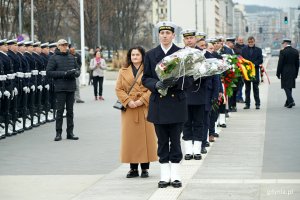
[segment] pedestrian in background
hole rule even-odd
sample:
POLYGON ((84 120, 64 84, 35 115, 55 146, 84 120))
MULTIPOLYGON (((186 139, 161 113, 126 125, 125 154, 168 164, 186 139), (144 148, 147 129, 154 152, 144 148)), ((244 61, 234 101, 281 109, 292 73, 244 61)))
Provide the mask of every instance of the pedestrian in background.
POLYGON ((90 68, 92 71, 93 83, 95 100, 104 100, 103 96, 102 95, 103 91, 103 87, 104 71, 106 68, 106 63, 104 59, 102 58, 101 57, 101 53, 100 51, 96 51, 94 55, 95 56, 92 60, 91 58, 90 67, 90 68), (99 86, 99 91, 98 89, 99 86))
POLYGON ((139 176, 138 165, 141 164, 141 177, 145 178, 149 176, 148 171, 150 162, 157 161, 157 141, 153 124, 147 121, 148 107, 149 103, 150 91, 142 85, 141 80, 144 68, 143 63, 145 52, 142 47, 137 46, 130 49, 127 54, 127 65, 119 70, 119 74, 116 85, 116 94, 121 103, 126 107, 126 112, 121 112, 122 122, 121 158, 121 163, 130 163, 130 170, 127 175, 127 178, 131 178, 139 176))
POLYGON ((260 109, 260 105, 259 88, 259 72, 260 68, 259 65, 263 63, 263 59, 262 52, 261 48, 255 46, 255 38, 251 35, 248 39, 248 45, 242 49, 242 57, 254 63, 255 67, 256 74, 255 76, 255 80, 251 81, 248 81, 244 80, 245 84, 245 97, 246 97, 245 101, 245 105, 244 109, 249 109, 250 107, 251 82, 253 87, 253 92, 255 101, 256 109, 260 109))
POLYGON ((60 39, 57 43, 57 48, 55 51, 54 55, 50 57, 47 67, 47 76, 54 79, 56 102, 57 113, 56 120, 56 134, 55 141, 59 141, 62 139, 61 134, 62 136, 63 113, 66 104, 66 108, 67 114, 66 112, 67 122, 67 139, 76 140, 80 139, 78 137, 74 136, 73 132, 74 126, 73 118, 74 118, 73 108, 74 104, 74 95, 76 88, 76 80, 80 75, 80 71, 77 63, 74 58, 68 51, 68 43, 65 39, 60 39))
POLYGON ((281 88, 285 90, 286 95, 287 99, 284 105, 284 106, 288 108, 291 108, 296 105, 292 96, 292 88, 296 87, 295 79, 297 78, 299 70, 299 52, 295 49, 291 47, 291 40, 289 39, 284 39, 282 43, 284 49, 280 51, 280 54, 278 63, 276 76, 280 79, 281 79, 281 88))

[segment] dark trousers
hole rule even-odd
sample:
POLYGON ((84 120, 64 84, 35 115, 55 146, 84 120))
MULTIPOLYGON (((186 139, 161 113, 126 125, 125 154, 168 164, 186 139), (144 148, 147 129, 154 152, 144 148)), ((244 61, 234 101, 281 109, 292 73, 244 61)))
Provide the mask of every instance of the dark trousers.
POLYGON ((242 78, 239 78, 238 84, 238 88, 237 95, 236 96, 238 101, 244 100, 243 99, 243 94, 242 89, 243 91, 244 82, 242 78))
POLYGON ((66 108, 67 114, 66 112, 67 124, 67 134, 72 134, 73 132, 74 124, 73 120, 74 116, 73 110, 74 100, 74 92, 56 92, 56 106, 57 110, 56 121, 56 132, 60 134, 62 133, 63 117, 64 109, 66 104, 66 108))
POLYGON ((103 77, 95 76, 93 78, 94 94, 95 97, 100 96, 102 96, 103 86, 103 77), (99 93, 98 90, 98 85, 99 87, 99 93))
POLYGON ((287 103, 289 104, 294 102, 294 100, 292 96, 292 88, 284 88, 284 90, 286 94, 287 99, 287 103))
MULTIPOLYGON (((149 169, 150 163, 140 163, 141 167, 142 170, 149 169)), ((138 165, 140 164, 136 163, 130 163, 130 169, 136 169, 137 170, 138 169, 138 165)))
POLYGON ((231 108, 236 107, 236 102, 237 98, 236 95, 237 97, 238 88, 236 87, 234 88, 233 89, 233 95, 230 97, 229 97, 228 101, 229 109, 233 109, 231 108))
POLYGON ((250 106, 250 102, 251 86, 251 82, 253 86, 253 92, 255 101, 255 105, 260 106, 259 88, 259 81, 245 81, 245 94, 246 98, 245 103, 247 106, 250 106))
POLYGON ((217 121, 219 113, 218 114, 218 110, 214 110, 212 109, 210 113, 210 117, 209 130, 209 135, 211 135, 215 133, 216 133, 215 128, 215 122, 217 121))
POLYGON ((204 119, 203 124, 204 124, 203 128, 202 139, 202 147, 205 147, 207 141, 208 131, 209 127, 210 119, 209 111, 205 111, 204 114, 204 119))
POLYGON ((201 141, 203 136, 202 136, 204 124, 204 117, 205 109, 205 105, 188 105, 188 120, 184 123, 183 130, 183 140, 188 141, 186 140, 201 141))
POLYGON ((173 163, 179 163, 182 159, 182 153, 181 148, 180 137, 182 130, 183 124, 181 123, 176 123, 172 124, 154 124, 156 133, 158 140, 158 150, 159 162, 162 163, 169 163, 170 160, 173 163))

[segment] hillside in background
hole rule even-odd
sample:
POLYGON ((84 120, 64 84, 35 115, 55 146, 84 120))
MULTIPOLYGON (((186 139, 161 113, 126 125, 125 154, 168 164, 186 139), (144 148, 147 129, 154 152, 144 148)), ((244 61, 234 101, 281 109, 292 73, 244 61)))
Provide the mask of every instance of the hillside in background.
POLYGON ((269 7, 264 6, 252 5, 245 5, 245 9, 246 13, 256 13, 269 12, 280 11, 280 9, 269 7))

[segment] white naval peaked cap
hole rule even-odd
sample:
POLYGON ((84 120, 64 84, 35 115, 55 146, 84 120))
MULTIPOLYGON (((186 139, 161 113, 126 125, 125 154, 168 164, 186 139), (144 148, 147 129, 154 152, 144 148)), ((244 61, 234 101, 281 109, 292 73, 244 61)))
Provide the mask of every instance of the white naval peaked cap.
POLYGON ((191 36, 195 36, 196 34, 196 30, 192 29, 186 29, 182 31, 181 30, 181 34, 183 35, 183 37, 191 36))
POLYGON ((47 46, 50 48, 56 47, 57 45, 57 43, 55 42, 53 43, 51 43, 47 46))
POLYGON ((0 45, 2 45, 6 44, 7 39, 4 39, 0 40, 0 45))
POLYGON ((13 39, 6 41, 7 46, 8 45, 17 44, 17 39, 13 39))
POLYGON ((204 32, 197 32, 196 34, 197 38, 201 39, 202 38, 206 38, 207 34, 204 32))
POLYGON ((45 48, 49 46, 49 42, 45 42, 47 43, 44 43, 40 45, 42 47, 40 48, 45 48))
POLYGON ((282 44, 286 42, 291 43, 291 39, 285 38, 284 38, 282 42, 282 44))
POLYGON ((41 42, 35 42, 34 44, 33 42, 33 47, 39 47, 41 44, 41 42))
POLYGON ((160 32, 162 30, 168 30, 173 32, 174 33, 176 28, 178 27, 172 22, 168 21, 162 21, 156 24, 157 29, 158 27, 158 32, 160 32))
POLYGON ((20 41, 18 42, 17 43, 18 46, 23 46, 24 45, 24 41, 20 41))
POLYGON ((24 42, 25 46, 32 46, 33 45, 33 41, 28 41, 24 42))

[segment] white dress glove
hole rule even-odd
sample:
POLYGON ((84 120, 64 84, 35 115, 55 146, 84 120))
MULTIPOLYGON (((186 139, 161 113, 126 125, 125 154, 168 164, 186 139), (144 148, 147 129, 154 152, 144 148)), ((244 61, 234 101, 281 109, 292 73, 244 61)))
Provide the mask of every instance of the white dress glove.
POLYGON ((11 96, 10 92, 6 90, 4 93, 4 96, 7 96, 9 98, 11 96))
POLYGON ((48 91, 50 88, 49 84, 48 84, 44 86, 48 91))
POLYGON ((43 90, 43 89, 42 85, 40 85, 36 88, 41 91, 43 90))
POLYGON ((34 92, 35 90, 35 86, 33 85, 32 84, 31 88, 34 92))

